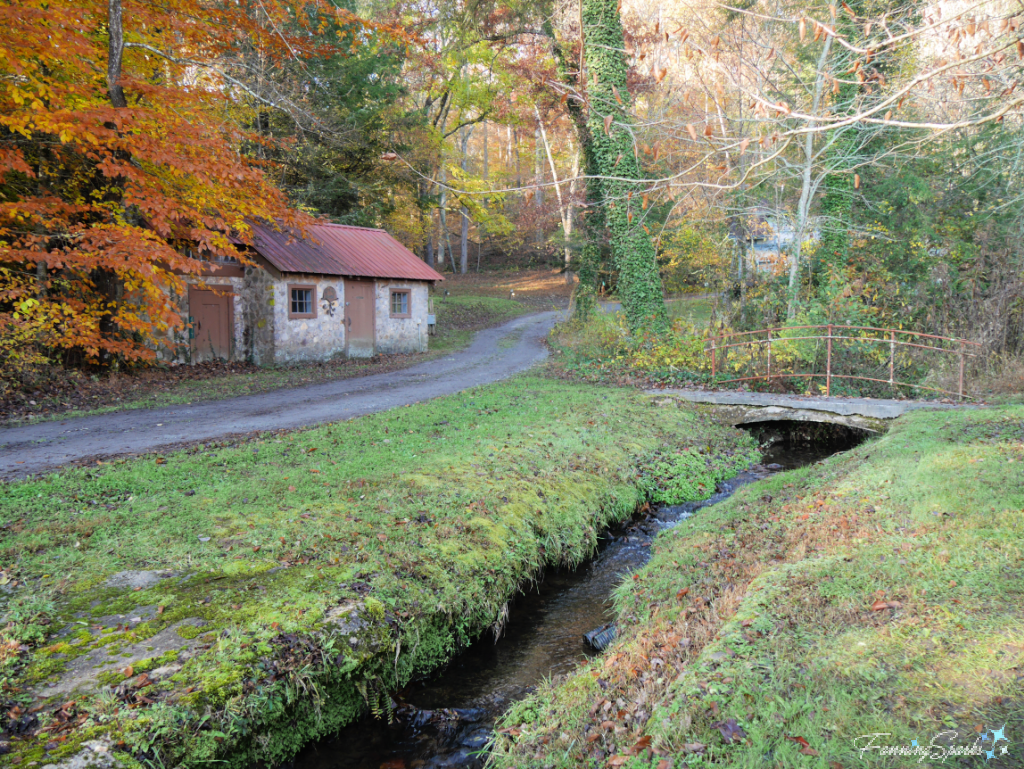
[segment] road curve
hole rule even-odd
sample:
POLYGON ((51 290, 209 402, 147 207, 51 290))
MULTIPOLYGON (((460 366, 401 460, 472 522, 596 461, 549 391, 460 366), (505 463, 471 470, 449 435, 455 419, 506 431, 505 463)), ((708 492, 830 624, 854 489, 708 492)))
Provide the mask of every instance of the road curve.
POLYGON ((421 401, 504 379, 527 369, 546 358, 545 338, 562 313, 552 311, 521 317, 497 327, 478 332, 467 349, 396 372, 366 376, 228 399, 153 409, 130 410, 0 429, 0 479, 10 480, 89 460, 148 453, 171 447, 257 431, 298 428, 342 420, 421 401))

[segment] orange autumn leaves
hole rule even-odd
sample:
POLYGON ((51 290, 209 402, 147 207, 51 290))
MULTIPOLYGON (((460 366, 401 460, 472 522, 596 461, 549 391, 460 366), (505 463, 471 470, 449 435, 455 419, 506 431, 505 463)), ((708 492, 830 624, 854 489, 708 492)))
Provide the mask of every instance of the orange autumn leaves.
POLYGON ((254 147, 273 144, 274 138, 249 131, 256 110, 271 110, 273 98, 246 84, 252 62, 277 63, 323 54, 316 32, 328 24, 357 24, 352 16, 318 12, 315 3, 265 0, 256 9, 244 4, 207 5, 178 0, 158 4, 123 1, 123 60, 118 81, 128 105, 116 109, 108 93, 109 20, 107 0, 29 0, 0 7, 0 290, 0 326, 8 333, 29 330, 28 338, 47 349, 76 349, 90 361, 114 354, 128 359, 152 357, 150 342, 184 326, 170 293, 184 291, 183 277, 201 272, 204 258, 238 257, 238 245, 246 241, 248 219, 275 219, 301 228, 304 218, 288 208, 286 197, 271 183, 254 147))

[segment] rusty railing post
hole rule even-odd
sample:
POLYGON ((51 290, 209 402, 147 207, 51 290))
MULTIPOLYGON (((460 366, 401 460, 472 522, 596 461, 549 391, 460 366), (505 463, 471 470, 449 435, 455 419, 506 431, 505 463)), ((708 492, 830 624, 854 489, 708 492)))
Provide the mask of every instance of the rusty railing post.
POLYGON ((959 355, 959 378, 958 395, 961 402, 964 398, 964 376, 965 354, 965 347, 964 340, 960 338, 959 343, 960 348, 959 355))
POLYGON ((894 361, 896 344, 895 339, 896 332, 893 329, 890 333, 890 343, 889 382, 891 387, 895 390, 894 373, 894 361))
POLYGON ((768 349, 767 372, 766 381, 770 386, 771 372, 772 341, 772 328, 767 328, 768 340, 768 349))
POLYGON ((826 397, 830 397, 832 372, 831 370, 832 350, 832 342, 833 324, 828 324, 827 352, 826 390, 826 397))

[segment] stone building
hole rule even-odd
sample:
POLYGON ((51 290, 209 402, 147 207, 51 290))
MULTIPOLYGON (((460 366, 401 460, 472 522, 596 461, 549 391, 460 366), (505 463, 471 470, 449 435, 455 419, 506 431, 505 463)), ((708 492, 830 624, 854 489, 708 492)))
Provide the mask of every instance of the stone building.
POLYGON ((251 264, 214 262, 200 279, 204 285, 191 285, 178 302, 191 325, 187 339, 175 339, 161 355, 183 363, 213 360, 247 360, 263 365, 330 359, 336 356, 369 357, 375 354, 426 352, 428 344, 428 297, 431 284, 444 279, 384 230, 321 223, 307 228, 306 235, 254 225, 253 246, 248 255, 251 264))

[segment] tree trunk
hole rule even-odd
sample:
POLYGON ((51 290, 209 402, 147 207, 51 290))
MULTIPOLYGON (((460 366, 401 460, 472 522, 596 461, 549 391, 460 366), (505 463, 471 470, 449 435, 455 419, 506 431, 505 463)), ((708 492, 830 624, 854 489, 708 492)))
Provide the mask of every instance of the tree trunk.
MULTIPOLYGON (((438 254, 438 268, 443 271, 445 260, 445 246, 447 242, 447 225, 446 212, 447 200, 446 171, 442 163, 440 173, 441 191, 439 209, 439 231, 438 254)), ((449 256, 453 256, 452 255, 449 249, 449 256)))
POLYGON ((640 204, 645 186, 636 182, 641 173, 632 142, 632 118, 628 111, 632 102, 626 86, 627 68, 623 53, 625 46, 617 0, 582 0, 582 11, 586 40, 585 55, 586 65, 593 78, 589 91, 591 108, 588 121, 597 169, 601 177, 602 201, 614 259, 618 272, 618 292, 631 332, 649 330, 660 333, 669 327, 654 245, 642 225, 643 211, 640 204))
POLYGON ((571 241, 574 229, 575 209, 575 202, 579 183, 580 161, 580 153, 576 151, 573 158, 573 165, 571 170, 572 178, 569 189, 569 193, 565 208, 566 214, 563 220, 563 230, 566 241, 564 253, 565 259, 565 280, 568 285, 574 284, 574 275, 572 269, 572 245, 571 241))
POLYGON ((489 121, 484 120, 482 126, 483 142, 482 153, 482 177, 485 182, 489 179, 489 134, 488 127, 489 121))
POLYGON ((542 220, 544 201, 544 186, 543 160, 540 122, 538 117, 538 122, 535 128, 534 134, 535 152, 534 175, 535 195, 534 199, 535 221, 535 231, 534 236, 535 244, 539 249, 544 243, 542 220))
MULTIPOLYGON (((460 206, 461 225, 460 242, 460 273, 465 275, 468 271, 468 242, 469 222, 468 209, 464 204, 460 206)), ((472 131, 468 128, 463 128, 461 139, 461 155, 460 166, 463 173, 465 179, 467 168, 468 144, 472 131)))
MULTIPOLYGON (((108 31, 107 92, 112 106, 116 109, 123 109, 128 107, 123 88, 120 84, 124 46, 123 27, 123 12, 121 0, 108 0, 108 31)), ((123 296, 123 286, 121 278, 115 271, 100 267, 92 271, 92 279, 95 290, 106 298, 105 304, 109 307, 116 307, 123 296)), ((105 312, 99 320, 99 331, 106 336, 112 335, 118 330, 113 312, 105 312)), ((100 362, 116 368, 118 360, 107 350, 101 350, 100 355, 100 362)), ((116 201, 117 206, 127 219, 129 214, 125 210, 123 195, 119 195, 116 201)), ((123 189, 123 179, 118 177, 115 181, 115 189, 119 187, 123 189)), ((104 126, 112 130, 116 129, 116 124, 108 121, 104 126)), ((119 151, 117 155, 122 160, 128 159, 127 153, 119 151)))
POLYGON ((426 264, 432 268, 435 266, 435 261, 433 243, 433 218, 432 215, 430 225, 427 229, 426 238, 426 264))
POLYGON ((127 107, 127 101, 122 87, 119 82, 121 75, 124 43, 123 34, 123 16, 121 0, 108 0, 108 26, 109 32, 107 74, 107 89, 111 103, 115 108, 122 109, 127 107))
POLYGON ((548 162, 552 180, 558 204, 559 216, 561 221, 565 243, 564 252, 566 282, 570 284, 574 281, 569 267, 571 262, 571 249, 570 242, 573 226, 573 199, 579 167, 578 154, 576 156, 569 196, 565 199, 562 193, 561 186, 545 128, 538 109, 535 106, 534 110, 540 135, 548 162))
MULTIPOLYGON (((565 104, 576 135, 579 149, 576 163, 583 166, 586 172, 585 199, 582 215, 582 241, 579 257, 576 261, 578 282, 573 292, 572 304, 574 321, 585 322, 597 308, 597 293, 603 249, 606 239, 604 212, 601 204, 601 183, 594 153, 592 137, 582 102, 570 97, 565 104)), ((557 65, 560 78, 569 87, 584 91, 583 15, 580 8, 580 26, 581 34, 579 63, 570 59, 557 39, 550 21, 544 23, 543 28, 552 42, 552 52, 557 65)))
MULTIPOLYGON (((815 160, 814 151, 814 133, 809 131, 804 136, 803 159, 803 167, 801 177, 801 190, 798 204, 796 225, 790 259, 787 310, 787 320, 791 320, 795 317, 799 292, 799 275, 803 241, 807 227, 812 196, 816 185, 813 178, 813 172, 815 160)), ((811 114, 816 114, 820 105, 824 86, 825 70, 833 39, 831 35, 827 36, 819 56, 811 114)))
POLYGON ((521 157, 519 143, 518 129, 513 129, 515 164, 515 168, 516 188, 522 188, 521 157))

